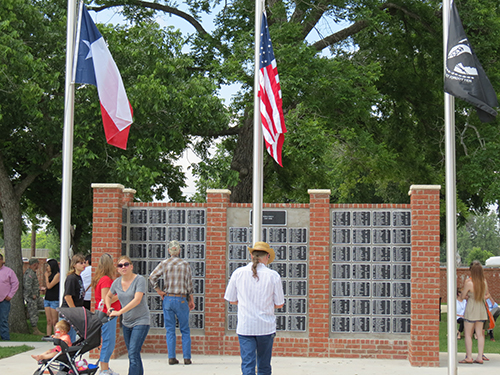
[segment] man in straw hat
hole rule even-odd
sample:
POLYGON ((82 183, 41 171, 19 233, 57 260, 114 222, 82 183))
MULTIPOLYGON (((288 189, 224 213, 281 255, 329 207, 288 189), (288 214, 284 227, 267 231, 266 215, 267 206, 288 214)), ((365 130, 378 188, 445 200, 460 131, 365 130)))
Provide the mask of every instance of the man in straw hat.
POLYGON ((273 342, 276 331, 276 319, 274 313, 274 308, 281 308, 284 304, 284 298, 281 279, 277 272, 266 267, 275 259, 275 251, 265 242, 256 242, 254 247, 249 249, 251 256, 252 262, 235 270, 231 276, 224 298, 232 304, 238 304, 238 319, 236 331, 238 335, 242 362, 241 367, 243 375, 255 375, 255 367, 257 362, 259 375, 271 375, 271 361, 273 342))

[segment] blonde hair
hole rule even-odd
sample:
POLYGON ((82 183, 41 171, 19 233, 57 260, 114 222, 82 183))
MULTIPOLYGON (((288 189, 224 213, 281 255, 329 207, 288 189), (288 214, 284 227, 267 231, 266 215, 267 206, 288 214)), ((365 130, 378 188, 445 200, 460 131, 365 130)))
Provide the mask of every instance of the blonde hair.
POLYGON ((75 254, 72 258, 71 260, 70 267, 69 271, 67 275, 73 274, 76 273, 76 269, 75 268, 76 264, 80 263, 81 262, 85 262, 85 258, 80 254, 75 254))
POLYGON ((254 250, 252 253, 252 265, 253 277, 259 280, 259 278, 257 272, 257 267, 260 262, 260 259, 270 254, 268 252, 259 250, 254 250))
POLYGON ((132 266, 133 264, 131 258, 127 257, 129 256, 123 255, 121 256, 120 256, 117 262, 118 263, 122 260, 127 260, 132 266))
POLYGON ((471 275, 471 279, 473 283, 474 295, 474 299, 479 302, 484 301, 485 290, 486 288, 484 274, 482 264, 476 260, 472 262, 470 267, 471 275))
POLYGON ((70 330, 70 325, 67 321, 63 320, 59 320, 55 325, 55 327, 66 333, 68 333, 70 330))
POLYGON ((116 275, 116 271, 111 254, 105 253, 100 257, 96 271, 91 283, 91 287, 94 288, 96 287, 100 279, 104 276, 108 276, 112 281, 116 275))

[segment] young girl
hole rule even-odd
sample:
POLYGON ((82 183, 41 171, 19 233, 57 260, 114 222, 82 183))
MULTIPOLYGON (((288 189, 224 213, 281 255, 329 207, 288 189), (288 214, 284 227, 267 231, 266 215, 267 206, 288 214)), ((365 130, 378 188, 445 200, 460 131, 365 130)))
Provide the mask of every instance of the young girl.
POLYGON ((52 335, 52 331, 55 330, 55 326, 58 320, 58 313, 56 309, 59 305, 59 291, 60 273, 60 269, 57 260, 51 259, 47 261, 45 274, 46 292, 44 302, 44 306, 46 314, 47 320, 47 327, 46 332, 47 336, 52 335))
MULTIPOLYGON (((62 307, 79 307, 83 306, 85 291, 82 279, 80 275, 85 268, 85 259, 81 254, 77 254, 72 257, 70 266, 70 270, 68 273, 65 283, 64 297, 62 307)), ((73 343, 76 339, 76 332, 72 327, 69 332, 70 337, 73 343)))
MULTIPOLYGON (((56 328, 55 333, 52 337, 61 339, 69 346, 71 346, 71 340, 68 334, 70 327, 69 323, 63 320, 56 323, 55 328, 56 328)), ((62 350, 58 344, 56 347, 43 353, 39 355, 31 355, 37 361, 54 358, 53 357, 62 350)))

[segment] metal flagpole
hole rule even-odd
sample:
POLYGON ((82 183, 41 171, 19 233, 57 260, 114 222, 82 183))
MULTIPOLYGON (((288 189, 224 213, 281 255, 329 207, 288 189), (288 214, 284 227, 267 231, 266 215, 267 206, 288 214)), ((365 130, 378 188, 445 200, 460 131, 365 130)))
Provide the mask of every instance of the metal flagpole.
MULTIPOLYGON (((447 313, 448 375, 457 375, 457 346, 456 323, 456 253, 457 249, 456 238, 456 178, 455 147, 455 124, 454 97, 447 93, 444 93, 445 104, 445 137, 446 191, 446 232, 447 254, 447 313)), ((446 72, 447 51, 450 16, 450 0, 443 0, 443 34, 444 68, 446 72)))
POLYGON ((76 0, 68 0, 67 23, 67 40, 66 63, 65 88, 65 106, 64 119, 63 142, 63 160, 62 183, 61 238, 60 263, 61 263, 60 282, 60 303, 61 305, 64 294, 64 286, 67 272, 69 268, 69 250, 71 243, 70 235, 71 215, 72 172, 73 156, 74 101, 75 85, 72 78, 73 78, 75 42, 76 14, 76 0))
POLYGON ((253 189, 252 194, 253 198, 252 211, 252 236, 253 244, 258 241, 261 241, 262 231, 262 216, 263 194, 263 139, 258 92, 259 92, 260 48, 260 40, 262 12, 262 4, 261 0, 256 0, 255 5, 255 53, 254 60, 255 64, 254 83, 254 116, 253 149, 253 189))

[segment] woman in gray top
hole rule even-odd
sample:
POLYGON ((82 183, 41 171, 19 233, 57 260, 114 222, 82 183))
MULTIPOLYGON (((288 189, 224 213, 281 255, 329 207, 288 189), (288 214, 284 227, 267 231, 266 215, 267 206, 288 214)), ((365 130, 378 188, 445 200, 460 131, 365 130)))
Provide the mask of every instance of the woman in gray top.
POLYGON ((147 283, 144 277, 133 273, 133 265, 131 259, 126 256, 121 256, 118 261, 117 267, 121 277, 117 278, 112 284, 108 293, 105 298, 105 301, 109 316, 113 317, 122 315, 123 337, 127 348, 129 360, 129 370, 128 375, 143 375, 144 371, 140 353, 150 327, 150 315, 145 296, 147 289, 147 283), (119 311, 115 310, 111 307, 111 300, 113 295, 117 295, 122 307, 119 311))

